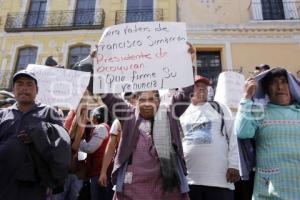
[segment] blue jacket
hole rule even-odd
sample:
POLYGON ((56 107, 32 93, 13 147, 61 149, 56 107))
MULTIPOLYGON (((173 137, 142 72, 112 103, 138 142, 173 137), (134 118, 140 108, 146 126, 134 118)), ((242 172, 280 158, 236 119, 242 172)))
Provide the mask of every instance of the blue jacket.
POLYGON ((64 179, 67 175, 67 170, 70 158, 70 140, 67 132, 64 128, 58 113, 51 107, 40 104, 38 104, 25 113, 21 112, 16 105, 16 104, 6 109, 0 110, 0 178, 0 199, 13 200, 33 200, 46 199, 46 187, 54 186, 56 179, 64 179), (32 139, 32 143, 28 144, 24 144, 17 136, 22 130, 30 135, 32 139))

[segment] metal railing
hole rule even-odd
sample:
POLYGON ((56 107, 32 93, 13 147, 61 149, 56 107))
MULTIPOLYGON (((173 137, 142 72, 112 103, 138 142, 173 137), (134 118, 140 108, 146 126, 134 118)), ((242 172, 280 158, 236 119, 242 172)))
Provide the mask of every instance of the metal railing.
POLYGON ((115 24, 127 23, 132 22, 137 22, 156 21, 163 21, 163 9, 137 9, 133 10, 117 10, 115 14, 115 24))
POLYGON ((5 31, 8 32, 31 31, 56 31, 63 30, 86 29, 100 29, 104 27, 105 13, 103 9, 98 10, 74 10, 70 11, 66 10, 59 11, 45 12, 37 12, 15 13, 9 13, 6 20, 5 27, 5 31))
POLYGON ((281 0, 276 0, 263 2, 259 0, 252 0, 250 8, 251 16, 252 16, 252 20, 299 20, 300 18, 300 1, 294 1, 284 2, 281 0))

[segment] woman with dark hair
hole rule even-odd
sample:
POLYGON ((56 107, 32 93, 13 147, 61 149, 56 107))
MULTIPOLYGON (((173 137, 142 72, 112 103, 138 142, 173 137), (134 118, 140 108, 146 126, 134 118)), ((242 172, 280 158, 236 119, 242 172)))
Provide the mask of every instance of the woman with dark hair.
MULTIPOLYGON (((109 114, 106 105, 101 106, 97 107, 91 112, 91 120, 93 128, 88 135, 84 135, 85 131, 79 131, 76 136, 73 146, 78 146, 80 151, 87 153, 86 166, 87 164, 87 176, 90 180, 90 192, 91 200, 106 199, 112 199, 112 193, 111 188, 101 187, 98 183, 101 168, 104 154, 107 143, 108 143, 110 126, 112 119, 109 114)), ((86 122, 88 119, 87 112, 85 112, 83 118, 86 118, 86 122)))
POLYGON ((256 155, 255 178, 254 184, 253 199, 299 199, 300 195, 300 145, 300 104, 300 81, 292 74, 281 68, 275 68, 261 74, 255 79, 251 78, 246 81, 244 98, 241 100, 235 123, 235 128, 239 138, 254 138, 256 146, 256 155), (264 106, 258 106, 253 103, 252 98, 265 98, 266 94, 270 101, 264 106))

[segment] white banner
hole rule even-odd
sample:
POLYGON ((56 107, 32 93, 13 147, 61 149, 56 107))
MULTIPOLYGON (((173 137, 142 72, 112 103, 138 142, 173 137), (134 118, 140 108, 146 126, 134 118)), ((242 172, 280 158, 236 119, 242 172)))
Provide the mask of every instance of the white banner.
POLYGON ((222 72, 219 76, 217 85, 216 90, 216 92, 214 100, 226 105, 231 108, 235 108, 237 109, 239 105, 239 103, 244 93, 244 89, 245 79, 244 75, 236 72, 229 71, 227 72, 222 72))
POLYGON ((103 33, 97 48, 97 55, 94 61, 94 93, 116 93, 132 91, 141 91, 163 89, 175 88, 188 86, 193 84, 193 78, 191 57, 187 50, 188 49, 185 23, 169 22, 141 22, 137 23, 129 23, 113 26, 106 29, 103 33))
POLYGON ((47 105, 65 107, 71 109, 76 109, 79 103, 82 96, 88 85, 90 77, 90 72, 84 72, 67 69, 58 68, 32 64, 27 66, 27 70, 34 72, 38 81, 38 86, 39 90, 38 91, 37 100, 47 105))

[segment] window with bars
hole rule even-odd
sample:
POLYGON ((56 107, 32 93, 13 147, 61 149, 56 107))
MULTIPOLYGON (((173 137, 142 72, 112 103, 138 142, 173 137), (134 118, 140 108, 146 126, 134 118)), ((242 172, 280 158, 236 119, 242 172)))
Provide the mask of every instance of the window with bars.
POLYGON ((68 61, 68 68, 72 68, 76 62, 77 62, 85 58, 89 55, 90 51, 90 49, 91 47, 87 45, 83 46, 78 46, 70 48, 69 52, 68 61))
POLYGON ((19 71, 26 68, 28 64, 32 64, 36 63, 37 52, 37 48, 35 47, 29 47, 27 48, 23 48, 19 49, 18 54, 18 56, 16 66, 16 71, 19 71))
POLYGON ((212 83, 213 88, 215 88, 217 83, 218 77, 222 70, 221 61, 221 55, 220 51, 197 51, 197 74, 204 76, 208 78, 209 78, 212 83))
POLYGON ((153 21, 153 0, 127 0, 126 20, 126 22, 130 22, 147 21, 153 21))
POLYGON ((24 26, 29 27, 38 27, 43 26, 44 22, 45 13, 46 9, 47 0, 31 0, 30 2, 30 6, 27 14, 26 19, 24 26))
POLYGON ((284 11, 283 2, 282 0, 261 0, 262 5, 263 19, 266 20, 276 20, 285 19, 284 11))
POLYGON ((75 23, 73 23, 77 26, 86 25, 92 25, 94 24, 95 6, 95 0, 77 0, 77 2, 75 14, 75 23))

